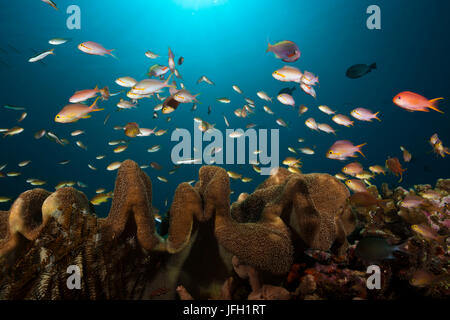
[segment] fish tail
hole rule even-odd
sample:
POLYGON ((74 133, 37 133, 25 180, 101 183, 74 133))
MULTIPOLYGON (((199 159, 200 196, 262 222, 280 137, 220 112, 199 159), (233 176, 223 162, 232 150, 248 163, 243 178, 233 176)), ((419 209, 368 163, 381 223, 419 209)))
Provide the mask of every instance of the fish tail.
POLYGON ((357 152, 361 154, 364 158, 365 157, 364 153, 360 150, 361 148, 367 144, 368 143, 365 143, 361 144, 355 147, 359 148, 358 149, 357 152))
POLYGON ((437 105, 436 107, 438 101, 445 99, 441 97, 440 98, 436 98, 436 99, 429 100, 429 104, 428 108, 429 108, 436 111, 441 113, 443 114, 444 112, 437 108, 437 105))
POLYGON ((267 45, 266 53, 271 51, 272 50, 272 46, 269 41, 269 39, 267 39, 268 47, 267 45))
POLYGON ((377 112, 373 115, 376 116, 374 118, 381 122, 381 121, 378 117, 379 112, 377 112))
POLYGON ((403 178, 403 173, 400 173, 400 180, 398 181, 399 183, 402 182, 403 178))
POLYGON ((53 47, 50 51, 50 55, 51 54, 55 55, 54 50, 54 49, 53 47))
POLYGON ((111 50, 107 50, 109 55, 118 60, 118 59, 113 53, 112 55, 112 51, 116 50, 114 49, 109 49, 111 50))
POLYGON ((170 85, 169 86, 169 82, 173 74, 172 72, 166 80, 165 83, 167 87, 172 87, 176 88, 176 86, 170 85))
MULTIPOLYGON (((406 242, 400 244, 393 247, 393 251, 399 251, 404 253, 409 254, 408 247, 408 240, 404 241, 406 242)), ((387 201, 389 200, 384 200, 387 201)))
POLYGON ((369 66, 371 70, 372 69, 377 69, 377 65, 378 64, 374 63, 369 66))
POLYGON ((96 105, 99 98, 100 100, 100 96, 98 96, 90 107, 89 106, 90 111, 97 111, 96 109, 96 105))

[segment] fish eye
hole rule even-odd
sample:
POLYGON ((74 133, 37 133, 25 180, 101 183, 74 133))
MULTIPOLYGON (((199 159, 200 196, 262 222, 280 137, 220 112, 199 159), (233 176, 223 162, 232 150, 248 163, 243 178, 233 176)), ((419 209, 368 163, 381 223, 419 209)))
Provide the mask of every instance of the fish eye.
POLYGON ((327 152, 330 154, 333 154, 333 152, 331 151, 327 152))
POLYGON ((398 96, 398 99, 401 100, 401 98, 402 97, 398 96))

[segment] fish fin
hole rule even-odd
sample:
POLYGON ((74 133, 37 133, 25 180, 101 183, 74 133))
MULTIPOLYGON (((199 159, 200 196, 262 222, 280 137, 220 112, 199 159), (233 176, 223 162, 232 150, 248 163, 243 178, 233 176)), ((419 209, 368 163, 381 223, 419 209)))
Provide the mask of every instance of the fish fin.
POLYGON ((365 156, 361 150, 359 149, 362 147, 366 145, 368 143, 365 143, 361 144, 355 147, 359 148, 357 149, 359 150, 356 152, 360 153, 364 158, 365 156))
POLYGON ((394 246, 393 249, 394 251, 398 251, 404 253, 409 254, 408 247, 408 242, 410 241, 406 240, 404 243, 394 246))
POLYGON ((82 117, 82 119, 86 119, 91 118, 91 115, 86 115, 82 117))
POLYGON ((96 106, 97 102, 100 97, 101 96, 97 97, 93 103, 93 104, 88 108, 92 110, 96 108, 96 106))
POLYGON ((103 111, 105 109, 103 108, 94 108, 96 109, 92 109, 91 112, 103 111))
POLYGON ((165 82, 166 86, 170 88, 170 87, 175 88, 176 88, 176 86, 170 85, 168 84, 173 74, 174 73, 171 73, 168 78, 167 78, 165 82))
POLYGON ((438 101, 445 99, 441 97, 440 98, 436 98, 436 99, 429 100, 429 104, 428 108, 429 108, 438 112, 443 113, 445 113, 439 109, 438 109, 436 105, 438 101))
POLYGON ((401 172, 400 174, 400 180, 398 181, 399 183, 402 182, 403 178, 403 174, 401 172))
POLYGON ((377 65, 378 64, 374 63, 369 66, 371 70, 372 69, 377 69, 377 65))
POLYGON ((379 112, 377 112, 373 115, 376 116, 374 118, 381 122, 381 121, 378 117, 379 112))
POLYGON ((116 50, 114 49, 109 49, 111 50, 107 50, 109 55, 118 60, 119 60, 113 53, 112 55, 112 51, 116 50))

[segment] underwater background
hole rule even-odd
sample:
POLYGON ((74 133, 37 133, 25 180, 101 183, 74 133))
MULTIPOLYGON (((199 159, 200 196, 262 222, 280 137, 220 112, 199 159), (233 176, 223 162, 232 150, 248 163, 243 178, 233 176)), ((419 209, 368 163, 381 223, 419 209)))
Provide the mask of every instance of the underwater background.
MULTIPOLYGON (((173 174, 167 174, 173 167, 170 157, 172 147, 177 143, 169 141, 174 128, 194 129, 193 117, 199 117, 222 130, 226 129, 223 114, 230 120, 230 128, 243 128, 250 123, 258 124, 256 128, 280 128, 280 161, 289 156, 301 157, 304 172, 338 173, 347 162, 327 159, 324 154, 336 140, 349 140, 357 144, 368 143, 363 149, 365 156, 356 158, 365 168, 375 164, 383 165, 388 156, 402 158, 401 145, 412 153, 413 160, 404 166, 407 170, 401 183, 391 174, 377 176, 373 183, 379 186, 386 181, 392 188, 400 184, 406 188, 416 184, 435 183, 437 178, 450 178, 448 159, 436 156, 427 140, 436 132, 445 145, 450 144, 450 134, 448 102, 450 87, 448 80, 449 19, 450 5, 449 1, 300 1, 208 0, 57 1, 59 12, 38 0, 32 1, 1 1, 0 6, 0 78, 0 128, 10 128, 18 125, 26 129, 20 135, 0 139, 0 165, 8 163, 3 172, 19 171, 21 176, 0 178, 0 195, 14 199, 21 193, 33 187, 26 182, 26 178, 39 178, 48 182, 43 187, 51 192, 60 181, 81 181, 87 188, 76 187, 92 198, 99 187, 113 191, 117 171, 107 171, 106 166, 112 162, 131 159, 142 165, 157 162, 163 166, 163 170, 145 169, 153 184, 153 205, 163 212, 168 210, 174 192, 179 183, 197 179, 200 165, 184 165, 173 174), (153 107, 160 103, 153 98, 141 100, 136 109, 115 112, 116 104, 125 93, 98 103, 105 111, 93 113, 91 118, 68 124, 55 123, 54 118, 76 90, 108 86, 113 93, 122 90, 114 81, 119 77, 130 76, 138 80, 145 79, 149 67, 156 63, 167 65, 167 52, 169 45, 176 57, 184 56, 184 63, 177 67, 183 77, 182 83, 194 94, 201 93, 197 111, 191 111, 191 104, 183 104, 173 113, 153 119, 153 107), (294 83, 282 83, 272 78, 272 72, 286 64, 266 51, 268 40, 273 43, 283 40, 295 41, 302 53, 300 60, 289 65, 318 74, 317 100, 306 94, 294 83), (402 90, 416 92, 430 99, 444 97, 439 106, 446 114, 434 112, 408 112, 394 105, 391 99, 402 90), (346 128, 333 123, 330 117, 317 109, 318 105, 326 105, 339 113, 347 115, 358 106, 380 112, 381 122, 364 122, 356 120, 354 127, 346 128), (142 127, 169 130, 165 135, 133 138, 126 152, 115 154, 107 141, 127 139, 122 131, 113 130, 113 126, 123 126, 129 122, 136 122, 142 127), (310 109, 304 116, 273 99, 273 104, 259 99, 255 93, 262 90, 274 98, 282 88, 297 86, 293 94, 297 106, 303 104, 310 109), (112 50, 117 58, 87 55, 76 48, 79 43, 93 40, 112 50), (28 62, 29 57, 54 47, 47 42, 54 37, 70 38, 71 42, 55 47, 55 55, 44 59, 45 65, 28 62), (381 8, 382 30, 369 30, 366 26, 366 8, 373 3, 381 8), (378 68, 360 79, 350 79, 345 76, 346 69, 357 63, 370 64, 375 62, 378 68), (81 30, 69 30, 66 26, 66 8, 73 3, 81 7, 81 30), (308 129, 304 122, 309 116, 338 130, 336 136, 308 129), (40 129, 45 129, 69 140, 70 144, 62 146, 48 139, 35 140, 33 134, 40 129), (256 113, 247 118, 237 118, 232 112, 245 104, 244 96, 256 102, 256 113), (315 147, 315 155, 293 155, 287 148, 315 147), (4 104, 26 107, 27 118, 17 125, 21 112, 5 109, 4 104), (215 86, 195 83, 202 74, 214 81, 215 86), (150 60, 143 54, 148 50, 160 54, 158 59, 150 60), (279 127, 275 121, 279 117, 289 122, 289 128, 279 127), (157 143, 162 149, 154 154, 146 150, 157 143), (231 104, 221 104, 215 100, 221 97, 231 98, 231 104), (263 111, 262 105, 268 105, 276 114, 271 116, 263 111), (86 134, 76 137, 69 135, 73 130, 84 130, 86 134), (25 160, 32 160, 29 165, 20 169, 16 164, 25 160), (231 88, 235 83, 244 91, 242 96, 231 88), (75 145, 79 139, 87 146, 87 152, 75 145), (157 176, 167 177, 168 183, 157 180, 157 176), (105 126, 103 121, 109 112, 111 117, 105 126), (107 156, 101 160, 95 160, 100 153, 107 156), (63 160, 72 160, 66 165, 57 164, 63 160), (89 163, 99 170, 90 170, 89 163), (213 111, 208 115, 209 104, 213 111)), ((253 171, 251 164, 222 166, 252 179, 251 183, 231 180, 232 202, 241 192, 252 190, 266 178, 253 171)), ((106 216, 111 202, 95 207, 98 216, 106 216)), ((8 210, 11 203, 0 203, 0 210, 8 210)))

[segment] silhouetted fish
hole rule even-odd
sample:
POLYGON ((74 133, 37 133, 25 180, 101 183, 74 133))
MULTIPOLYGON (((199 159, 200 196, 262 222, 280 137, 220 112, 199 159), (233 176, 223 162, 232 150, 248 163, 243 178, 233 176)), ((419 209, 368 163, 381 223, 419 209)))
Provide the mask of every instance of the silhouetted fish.
POLYGON ((296 87, 289 88, 287 87, 285 88, 284 88, 278 92, 278 95, 283 94, 287 94, 292 95, 292 94, 296 89, 296 87))
POLYGON ((374 237, 368 237, 360 240, 357 245, 355 250, 357 255, 364 260, 371 262, 378 262, 384 260, 395 259, 394 252, 399 252, 408 253, 407 242, 400 245, 394 246, 389 244, 386 239, 382 238, 374 237))
POLYGON ((346 72, 346 76, 349 78, 354 79, 359 78, 363 76, 372 71, 372 70, 377 68, 376 62, 370 65, 371 66, 364 64, 357 64, 350 67, 346 72))

